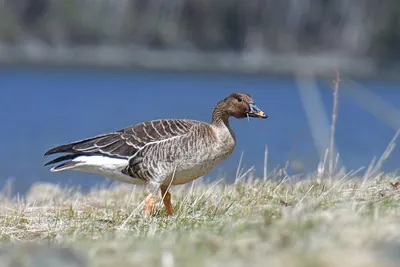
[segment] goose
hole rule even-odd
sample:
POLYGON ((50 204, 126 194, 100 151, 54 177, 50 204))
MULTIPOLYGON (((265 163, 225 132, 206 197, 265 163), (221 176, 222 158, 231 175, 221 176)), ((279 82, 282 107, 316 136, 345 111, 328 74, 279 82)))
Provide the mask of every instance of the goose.
POLYGON ((211 123, 185 119, 161 119, 142 122, 117 131, 103 134, 70 143, 57 146, 45 152, 44 156, 61 153, 65 154, 45 163, 45 166, 62 163, 50 169, 51 172, 76 171, 91 173, 96 173, 111 179, 133 184, 140 184, 147 185, 149 193, 145 199, 144 212, 148 216, 153 210, 156 195, 160 189, 163 202, 168 215, 173 215, 174 211, 171 202, 170 185, 184 184, 194 180, 206 174, 231 155, 235 147, 236 141, 235 135, 229 124, 229 117, 239 118, 237 119, 250 117, 261 118, 269 117, 260 109, 255 104, 252 97, 246 93, 233 93, 217 103, 213 110, 211 123))

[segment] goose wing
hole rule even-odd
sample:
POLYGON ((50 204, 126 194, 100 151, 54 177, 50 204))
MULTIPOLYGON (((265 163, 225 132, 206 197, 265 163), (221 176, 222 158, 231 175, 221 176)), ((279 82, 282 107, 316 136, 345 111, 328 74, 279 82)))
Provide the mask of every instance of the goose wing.
POLYGON ((144 147, 149 144, 163 140, 179 136, 189 132, 192 127, 199 122, 191 120, 167 119, 144 122, 128 127, 118 131, 93 137, 67 144, 58 146, 51 149, 46 152, 44 156, 59 153, 69 153, 46 163, 45 166, 66 160, 72 159, 80 155, 101 155, 111 157, 130 159, 139 151, 144 147))

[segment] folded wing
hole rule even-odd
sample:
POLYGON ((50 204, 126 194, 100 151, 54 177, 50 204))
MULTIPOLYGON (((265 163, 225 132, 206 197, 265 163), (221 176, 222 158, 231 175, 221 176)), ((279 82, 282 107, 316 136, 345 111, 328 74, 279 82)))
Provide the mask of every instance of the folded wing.
MULTIPOLYGON (((137 152, 147 145, 156 142, 182 135, 188 132, 192 126, 196 123, 196 121, 186 120, 167 119, 165 120, 157 120, 140 123, 123 129, 118 131, 89 138, 71 143, 58 146, 46 151, 45 156, 60 153, 66 153, 68 154, 56 158, 46 163, 45 166, 61 162, 67 160, 72 160, 79 156, 84 155, 88 156, 93 155, 99 155, 116 158, 130 159, 135 156, 137 152)), ((65 166, 65 163, 58 166, 65 166)), ((57 165, 54 169, 58 169, 57 165)))

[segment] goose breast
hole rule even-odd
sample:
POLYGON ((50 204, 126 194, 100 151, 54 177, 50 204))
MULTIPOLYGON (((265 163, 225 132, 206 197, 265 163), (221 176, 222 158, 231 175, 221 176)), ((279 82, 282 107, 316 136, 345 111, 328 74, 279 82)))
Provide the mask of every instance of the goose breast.
POLYGON ((152 179, 161 184, 184 184, 206 174, 213 169, 233 152, 235 145, 235 137, 231 131, 218 129, 206 124, 199 123, 185 134, 181 136, 152 144, 143 149, 130 164, 132 172, 145 179, 152 179))

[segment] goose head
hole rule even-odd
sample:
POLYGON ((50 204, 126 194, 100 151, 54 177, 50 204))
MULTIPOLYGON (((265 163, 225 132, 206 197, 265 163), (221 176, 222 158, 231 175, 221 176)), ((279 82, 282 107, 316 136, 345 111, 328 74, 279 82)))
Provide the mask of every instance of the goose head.
POLYGON ((217 104, 214 110, 214 116, 218 116, 227 118, 231 116, 235 118, 244 118, 248 117, 263 118, 269 117, 259 108, 255 105, 253 98, 249 94, 245 93, 233 93, 227 97, 219 102, 217 104))

